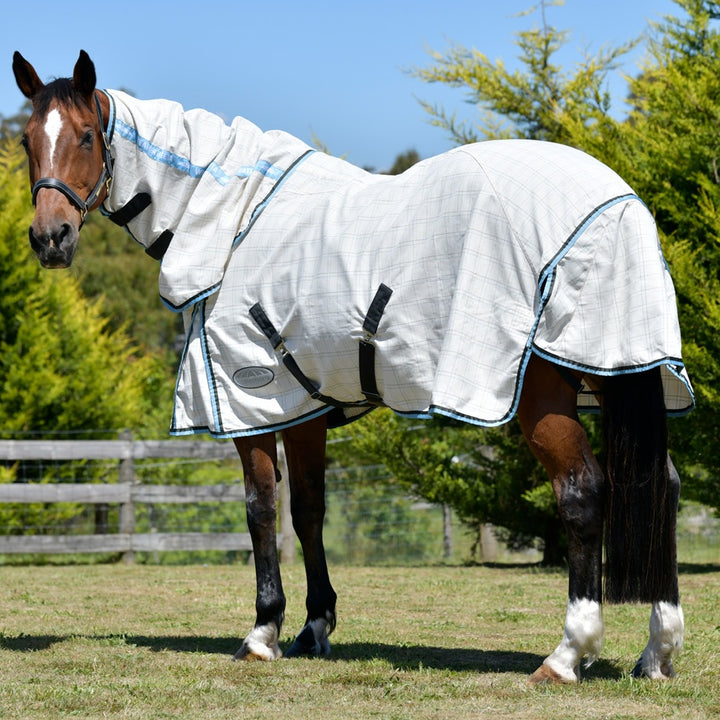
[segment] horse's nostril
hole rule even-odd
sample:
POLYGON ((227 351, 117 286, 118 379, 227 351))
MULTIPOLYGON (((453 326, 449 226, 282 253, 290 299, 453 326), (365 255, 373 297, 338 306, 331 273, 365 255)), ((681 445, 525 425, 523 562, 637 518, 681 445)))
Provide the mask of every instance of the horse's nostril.
POLYGON ((71 236, 72 230, 71 226, 67 223, 63 223, 58 231, 55 235, 55 245, 59 248, 66 239, 71 236))
POLYGON ((35 231, 32 225, 29 230, 29 238, 30 244, 33 250, 37 252, 48 245, 48 241, 46 236, 39 236, 35 231))

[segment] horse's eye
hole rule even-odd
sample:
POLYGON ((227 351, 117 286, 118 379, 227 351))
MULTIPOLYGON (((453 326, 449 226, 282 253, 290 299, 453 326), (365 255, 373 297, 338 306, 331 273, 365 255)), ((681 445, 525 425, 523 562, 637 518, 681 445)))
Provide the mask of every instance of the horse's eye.
POLYGON ((84 133, 81 139, 81 146, 89 148, 92 147, 94 139, 94 135, 93 131, 88 131, 84 133))
POLYGON ((20 141, 20 143, 24 149, 27 154, 29 151, 29 144, 28 139, 26 135, 23 135, 20 141))

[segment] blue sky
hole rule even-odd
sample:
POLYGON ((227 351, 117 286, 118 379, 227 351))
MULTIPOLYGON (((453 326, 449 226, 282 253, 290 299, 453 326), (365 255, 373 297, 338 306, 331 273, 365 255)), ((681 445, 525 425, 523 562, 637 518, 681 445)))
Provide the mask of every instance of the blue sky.
MULTIPOLYGON (((8 70, 0 75, 0 114, 11 115, 23 104, 10 70, 12 51, 19 50, 35 67, 43 80, 70 75, 80 47, 94 59, 100 87, 128 89, 141 98, 169 97, 189 107, 203 107, 227 118, 242 114, 264 129, 284 129, 310 143, 315 135, 334 153, 360 165, 385 171, 399 153, 414 147, 423 158, 447 150, 451 143, 441 130, 431 126, 417 98, 440 104, 464 117, 472 112, 461 90, 426 84, 408 75, 405 68, 429 65, 428 49, 443 51, 452 43, 473 47, 512 66, 517 53, 514 34, 541 22, 539 13, 518 17, 534 0, 444 0, 436 2, 380 0, 323 2, 184 0, 79 4, 39 0, 27 5, 15 1, 2 8, 2 53, 8 70)), ((583 47, 593 51, 637 37, 665 14, 682 14, 673 0, 568 0, 564 6, 547 9, 547 22, 572 33, 561 60, 568 69, 580 58, 583 47)), ((617 115, 622 115, 625 84, 621 73, 635 74, 644 49, 638 48, 610 81, 617 115)))

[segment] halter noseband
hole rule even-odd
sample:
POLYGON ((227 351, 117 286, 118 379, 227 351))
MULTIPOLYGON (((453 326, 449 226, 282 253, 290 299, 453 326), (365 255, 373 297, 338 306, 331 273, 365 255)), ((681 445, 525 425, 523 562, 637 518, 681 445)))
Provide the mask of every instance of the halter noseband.
POLYGON ((42 188, 48 188, 57 190, 64 194, 80 211, 81 217, 80 228, 84 223, 85 219, 91 207, 98 199, 104 186, 108 194, 113 174, 113 161, 106 132, 103 127, 102 111, 97 93, 94 94, 100 132, 102 139, 103 167, 99 179, 87 199, 83 201, 66 183, 58 179, 50 177, 42 178, 36 181, 32 188, 32 201, 35 206, 38 191, 42 188))

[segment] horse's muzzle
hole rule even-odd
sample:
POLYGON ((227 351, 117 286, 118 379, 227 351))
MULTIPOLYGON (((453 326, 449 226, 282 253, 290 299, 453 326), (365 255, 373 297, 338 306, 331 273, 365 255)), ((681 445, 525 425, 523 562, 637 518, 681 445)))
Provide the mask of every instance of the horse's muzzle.
POLYGON ((63 223, 56 228, 43 232, 37 232, 32 225, 29 231, 29 238, 32 249, 36 254, 42 266, 49 269, 66 268, 70 266, 73 260, 77 243, 77 230, 69 223, 63 223))

